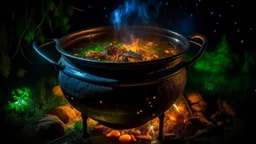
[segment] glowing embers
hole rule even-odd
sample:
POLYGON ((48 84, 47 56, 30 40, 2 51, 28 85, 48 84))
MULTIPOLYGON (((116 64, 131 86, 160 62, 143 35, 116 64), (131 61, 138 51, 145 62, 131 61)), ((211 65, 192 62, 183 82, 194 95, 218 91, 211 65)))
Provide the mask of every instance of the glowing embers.
MULTIPOLYGON (((106 138, 116 141, 133 143, 141 141, 148 141, 152 142, 157 140, 159 133, 159 118, 156 118, 141 126, 136 128, 121 130, 117 130, 109 128, 103 125, 99 124, 95 121, 91 119, 88 120, 89 125, 94 125, 88 127, 93 127, 93 130, 101 133, 106 136, 106 138)), ((174 105, 168 110, 165 112, 164 125, 163 129, 164 133, 164 136, 181 136, 180 132, 181 134, 180 125, 184 131, 188 130, 183 128, 189 128, 189 125, 185 127, 184 121, 185 119, 190 117, 189 113, 187 109, 186 104, 184 104, 182 100, 178 99, 174 105)), ((145 99, 149 107, 157 100, 157 96, 146 97, 145 99)), ((143 114, 144 110, 142 109, 137 110, 137 115, 143 114)), ((153 112, 152 115, 154 117, 156 116, 153 112)))
MULTIPOLYGON (((148 112, 148 108, 153 108, 154 105, 153 105, 156 101, 157 103, 156 98, 158 97, 155 96, 150 97, 152 98, 146 97, 145 101, 146 99, 145 103, 146 101, 147 107, 146 106, 147 110, 148 112)), ((139 109, 137 112, 138 116, 140 114, 142 114, 143 110, 144 109, 139 109)), ((153 116, 155 116, 154 112, 152 115, 153 116)), ((151 109, 151 111, 154 111, 154 109, 151 109)))

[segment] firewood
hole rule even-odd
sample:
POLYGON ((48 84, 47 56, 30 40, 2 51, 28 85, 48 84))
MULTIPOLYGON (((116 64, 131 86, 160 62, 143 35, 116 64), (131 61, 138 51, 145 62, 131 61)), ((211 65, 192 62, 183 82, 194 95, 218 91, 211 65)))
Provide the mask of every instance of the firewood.
POLYGON ((173 133, 166 133, 165 132, 164 137, 174 137, 177 136, 173 133))
POLYGON ((195 115, 198 116, 203 116, 205 115, 201 112, 195 112, 195 115))
POLYGON ((203 116, 193 116, 195 117, 190 117, 185 119, 184 122, 185 123, 189 121, 194 119, 198 119, 202 117, 205 117, 203 116))
POLYGON ((140 136, 135 136, 136 139, 143 140, 148 140, 148 141, 152 140, 152 137, 149 135, 138 135, 140 136))
POLYGON ((190 114, 190 116, 194 116, 194 115, 188 102, 188 100, 186 96, 182 95, 184 101, 190 114))
POLYGON ((185 122, 195 119, 199 121, 203 124, 207 125, 208 126, 213 126, 215 125, 204 116, 193 116, 195 117, 191 117, 184 120, 184 122, 185 122))

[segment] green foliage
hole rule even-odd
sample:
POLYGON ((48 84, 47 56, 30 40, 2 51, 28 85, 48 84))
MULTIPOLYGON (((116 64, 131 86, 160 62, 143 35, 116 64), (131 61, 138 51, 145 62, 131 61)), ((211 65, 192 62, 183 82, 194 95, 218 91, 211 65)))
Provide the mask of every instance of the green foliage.
POLYGON ((82 121, 78 121, 80 122, 76 122, 75 125, 75 129, 83 130, 81 129, 83 129, 83 125, 82 121))
POLYGON ((197 71, 200 71, 214 73, 223 73, 227 72, 228 69, 232 67, 232 56, 229 51, 230 51, 230 47, 226 39, 226 35, 225 37, 224 35, 221 41, 217 46, 217 48, 216 50, 211 52, 209 51, 205 52, 201 59, 196 63, 195 64, 194 66, 197 71))
POLYGON ((230 46, 225 36, 223 36, 219 43, 217 45, 215 50, 209 51, 211 50, 206 50, 202 57, 199 59, 197 63, 195 63, 192 69, 189 74, 189 78, 188 82, 196 86, 198 90, 199 87, 199 91, 210 94, 214 95, 217 94, 222 94, 233 93, 231 92, 242 90, 246 88, 246 82, 247 78, 246 76, 241 74, 241 73, 234 74, 233 72, 231 75, 230 71, 234 70, 234 63, 237 62, 239 57, 231 52, 230 51, 230 46))
POLYGON ((81 121, 77 121, 76 123, 75 121, 74 128, 69 128, 66 130, 66 134, 69 134, 78 132, 83 130, 83 122, 81 121))
MULTIPOLYGON (((70 28, 69 21, 73 13, 73 8, 66 1, 62 0, 42 0, 37 2, 33 2, 28 0, 23 2, 24 5, 12 5, 12 9, 7 12, 10 12, 4 15, 14 16, 12 21, 8 21, 0 25, 0 72, 4 77, 8 77, 11 69, 11 59, 15 57, 19 51, 25 59, 29 61, 22 50, 22 48, 26 48, 28 46, 25 44, 29 44, 33 41, 38 41, 44 43, 46 39, 45 31, 51 31, 52 33, 56 30, 63 32, 64 34, 67 33, 70 28), (10 24, 15 20, 15 28, 11 27, 10 24), (21 6, 25 9, 20 9, 21 6), (9 41, 11 45, 9 47, 9 41)), ((22 73, 19 73, 21 77, 24 76, 22 73)))
POLYGON ((52 94, 52 88, 47 86, 48 81, 49 77, 43 77, 37 82, 35 86, 32 86, 28 88, 19 88, 15 90, 12 92, 14 101, 9 103, 6 108, 6 114, 5 118, 13 127, 22 126, 23 128, 23 133, 28 136, 35 135, 34 131, 37 121, 41 119, 44 115, 50 112, 54 107, 62 105, 65 105, 69 102, 64 98, 66 97, 57 97, 52 94))
POLYGON ((27 71, 22 68, 19 68, 16 74, 17 78, 23 78, 27 72, 27 71))
POLYGON ((12 91, 12 96, 14 100, 13 102, 8 101, 8 108, 9 110, 13 110, 17 112, 21 111, 25 111, 24 110, 29 104, 30 102, 31 104, 31 98, 30 100, 31 94, 31 90, 28 88, 17 88, 17 89, 12 91))
POLYGON ((245 62, 243 67, 242 72, 247 73, 249 73, 249 67, 255 67, 256 65, 256 61, 255 63, 256 57, 256 56, 255 52, 250 52, 246 51, 244 54, 244 56, 245 62))
POLYGON ((53 32, 57 29, 61 30, 63 33, 67 33, 70 27, 69 22, 70 17, 73 15, 73 8, 69 5, 64 2, 64 0, 57 1, 53 0, 48 0, 44 1, 41 1, 41 6, 38 6, 38 9, 28 7, 27 12, 28 10, 28 14, 24 14, 24 18, 19 20, 17 24, 17 36, 21 38, 24 34, 24 40, 28 43, 30 43, 35 40, 39 41, 43 43, 45 40, 45 35, 43 32, 44 29, 50 30, 53 32), (38 20, 38 15, 35 15, 35 13, 41 13, 41 17, 39 22, 38 20))

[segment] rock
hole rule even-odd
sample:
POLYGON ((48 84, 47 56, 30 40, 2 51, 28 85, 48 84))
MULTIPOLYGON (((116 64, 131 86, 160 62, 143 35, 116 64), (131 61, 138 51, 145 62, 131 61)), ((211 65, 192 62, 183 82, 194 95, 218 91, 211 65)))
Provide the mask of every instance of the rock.
POLYGON ((69 105, 65 106, 59 106, 53 109, 51 113, 52 114, 58 116, 64 123, 68 123, 69 122, 77 117, 77 114, 73 107, 69 105))
POLYGON ((59 97, 63 97, 64 95, 61 89, 60 85, 57 85, 53 87, 52 92, 55 96, 59 97))
POLYGON ((207 108, 208 105, 207 104, 204 100, 200 100, 198 104, 202 107, 203 107, 207 108))
POLYGON ((187 97, 190 103, 192 104, 197 103, 201 100, 203 99, 201 95, 199 93, 195 92, 192 93, 187 96, 187 97))
POLYGON ((230 116, 235 117, 236 116, 236 112, 235 112, 233 107, 225 101, 222 102, 222 107, 223 109, 226 113, 227 114, 230 116))
POLYGON ((119 141, 122 143, 127 143, 131 141, 132 139, 130 135, 126 134, 123 135, 122 134, 119 138, 119 141))
POLYGON ((198 104, 195 104, 190 107, 197 112, 204 112, 206 110, 198 104))
POLYGON ((137 140, 133 134, 129 135, 131 136, 131 140, 132 142, 136 142, 137 140))
POLYGON ((135 137, 137 138, 137 139, 150 141, 151 139, 152 141, 152 137, 149 135, 140 135, 135 137))
POLYGON ((217 126, 221 126, 224 125, 224 122, 217 122, 217 126))
POLYGON ((140 130, 136 129, 134 129, 131 134, 136 135, 141 135, 141 134, 140 130))
POLYGON ((205 115, 201 112, 195 112, 195 115, 198 116, 203 116, 205 115))
POLYGON ((65 125, 57 116, 49 114, 48 113, 45 117, 38 121, 36 128, 36 131, 39 137, 50 140, 52 140, 61 136, 65 134, 66 129, 65 125))
POLYGON ((112 137, 116 138, 120 137, 121 134, 120 133, 118 130, 113 130, 107 134, 106 137, 110 137, 108 138, 112 137))
POLYGON ((71 105, 69 105, 71 109, 72 108, 73 109, 77 116, 81 116, 82 113, 76 109, 71 105))

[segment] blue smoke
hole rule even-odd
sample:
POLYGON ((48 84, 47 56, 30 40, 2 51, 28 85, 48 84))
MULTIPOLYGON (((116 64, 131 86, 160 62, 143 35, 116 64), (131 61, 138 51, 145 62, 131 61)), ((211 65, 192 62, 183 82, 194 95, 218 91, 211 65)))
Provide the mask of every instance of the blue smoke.
POLYGON ((169 19, 169 23, 168 27, 171 29, 175 29, 175 31, 183 35, 189 35, 194 33, 199 30, 198 29, 197 19, 194 17, 184 17, 176 16, 174 19, 170 20, 169 19))
POLYGON ((111 16, 111 20, 112 24, 118 28, 123 25, 142 24, 149 24, 153 18, 155 18, 158 16, 159 10, 162 4, 159 0, 148 0, 148 2, 144 2, 140 0, 127 0, 127 1, 112 12, 111 16))

